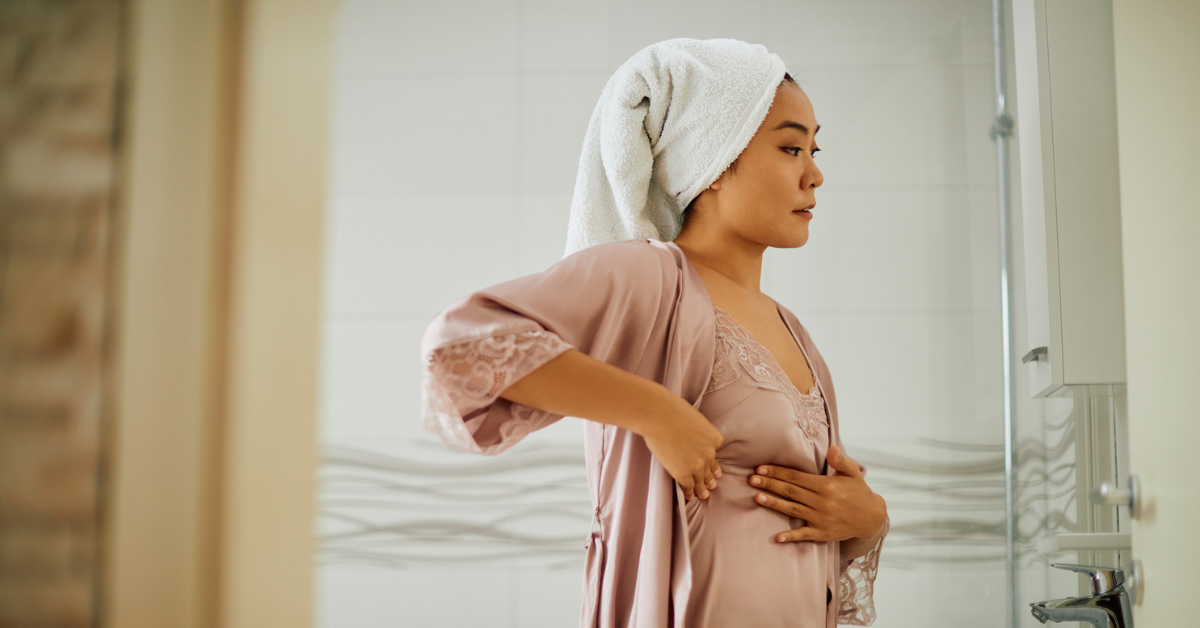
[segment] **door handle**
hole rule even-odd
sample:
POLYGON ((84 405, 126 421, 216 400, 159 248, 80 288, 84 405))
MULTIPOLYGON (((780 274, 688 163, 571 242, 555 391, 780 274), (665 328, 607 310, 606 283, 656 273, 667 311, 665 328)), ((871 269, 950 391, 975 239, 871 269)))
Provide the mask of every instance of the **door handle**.
POLYGON ((1090 498, 1093 504, 1123 506, 1128 507, 1131 518, 1137 519, 1141 513, 1141 506, 1142 498, 1139 479, 1137 474, 1130 474, 1128 481, 1128 488, 1119 488, 1107 481, 1102 482, 1091 491, 1090 498))

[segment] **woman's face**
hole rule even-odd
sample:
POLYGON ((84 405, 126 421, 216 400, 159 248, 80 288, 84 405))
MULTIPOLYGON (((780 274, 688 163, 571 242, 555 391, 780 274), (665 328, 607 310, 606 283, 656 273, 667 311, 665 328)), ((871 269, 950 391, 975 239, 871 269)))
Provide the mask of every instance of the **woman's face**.
POLYGON ((797 85, 785 81, 778 88, 766 117, 739 158, 736 172, 728 169, 701 195, 710 195, 706 202, 698 200, 699 220, 748 241, 771 247, 792 248, 802 246, 807 242, 812 213, 799 211, 815 206, 815 189, 823 183, 823 177, 812 156, 818 150, 814 136, 819 129, 810 100, 797 85))

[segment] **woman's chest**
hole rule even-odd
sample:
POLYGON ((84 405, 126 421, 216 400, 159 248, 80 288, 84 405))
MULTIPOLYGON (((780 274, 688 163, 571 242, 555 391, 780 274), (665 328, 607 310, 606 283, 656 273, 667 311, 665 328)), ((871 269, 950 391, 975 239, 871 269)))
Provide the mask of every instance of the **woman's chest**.
POLYGON ((699 408, 721 433, 724 441, 716 456, 722 464, 750 469, 760 464, 777 464, 814 473, 821 473, 830 436, 825 403, 819 385, 814 381, 803 393, 797 388, 768 350, 721 308, 714 306, 716 334, 712 375, 699 408))
POLYGON ((732 471, 731 466, 749 472, 761 464, 779 465, 815 474, 823 473, 829 438, 827 423, 820 418, 820 408, 807 407, 797 416, 793 403, 778 391, 748 384, 743 380, 736 384, 711 393, 701 402, 700 411, 710 418, 714 427, 721 433, 723 441, 715 456, 724 469, 732 471))
POLYGON ((722 334, 747 337, 746 339, 769 354, 793 386, 803 392, 809 391, 814 384, 815 377, 804 353, 773 302, 755 307, 747 307, 740 301, 713 298, 714 310, 717 317, 718 342, 722 334), (722 327, 722 315, 726 324, 722 327), (722 307, 719 302, 727 303, 722 307))

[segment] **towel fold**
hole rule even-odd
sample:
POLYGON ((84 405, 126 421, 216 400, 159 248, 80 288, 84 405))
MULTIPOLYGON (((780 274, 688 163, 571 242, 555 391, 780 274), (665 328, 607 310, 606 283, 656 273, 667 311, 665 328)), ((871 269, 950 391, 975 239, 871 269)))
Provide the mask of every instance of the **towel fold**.
POLYGON ((787 69, 781 59, 763 46, 734 39, 707 39, 677 38, 650 45, 632 56, 610 77, 591 116, 583 145, 571 204, 565 257, 587 247, 609 242, 649 238, 670 242, 678 235, 682 225, 681 214, 690 202, 717 179, 745 148, 764 119, 787 69))

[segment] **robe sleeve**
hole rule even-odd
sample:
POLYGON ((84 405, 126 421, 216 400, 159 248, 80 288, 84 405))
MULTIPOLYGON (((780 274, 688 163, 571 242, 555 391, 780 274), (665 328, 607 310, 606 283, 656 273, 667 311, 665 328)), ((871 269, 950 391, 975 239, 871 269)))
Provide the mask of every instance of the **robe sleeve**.
MULTIPOLYGON (((840 573, 838 591, 839 589, 838 624, 847 625, 867 626, 872 624, 876 617, 873 596, 873 586, 878 570, 879 558, 883 542, 890 529, 890 515, 885 521, 882 533, 873 548, 863 555, 853 559, 846 559, 839 556, 840 573)), ((862 464, 858 463, 861 472, 865 474, 866 470, 862 464)))
POLYGON ((498 441, 485 448, 475 439, 489 408, 498 400, 500 393, 514 382, 572 347, 556 334, 545 330, 531 330, 469 339, 436 348, 426 357, 422 380, 423 405, 422 412, 424 429, 438 434, 447 445, 456 450, 480 453, 498 453, 510 447, 529 433, 554 422, 562 416, 510 401, 511 419, 491 426, 498 441))
POLYGON ((883 541, 890 529, 890 517, 885 520, 884 531, 874 547, 866 554, 851 560, 841 559, 840 570, 838 624, 866 626, 872 624, 876 616, 873 598, 873 586, 878 571, 879 557, 883 541))
POLYGON ((572 348, 630 370, 645 349, 645 338, 663 303, 663 266, 655 249, 645 240, 630 240, 590 247, 572 254, 543 271, 517 278, 474 292, 443 309, 426 328, 422 343, 422 427, 439 435, 448 448, 492 456, 510 448, 528 434, 556 422, 564 416, 499 398, 500 393, 519 379, 572 348), (607 359, 619 355, 620 361, 607 359))

